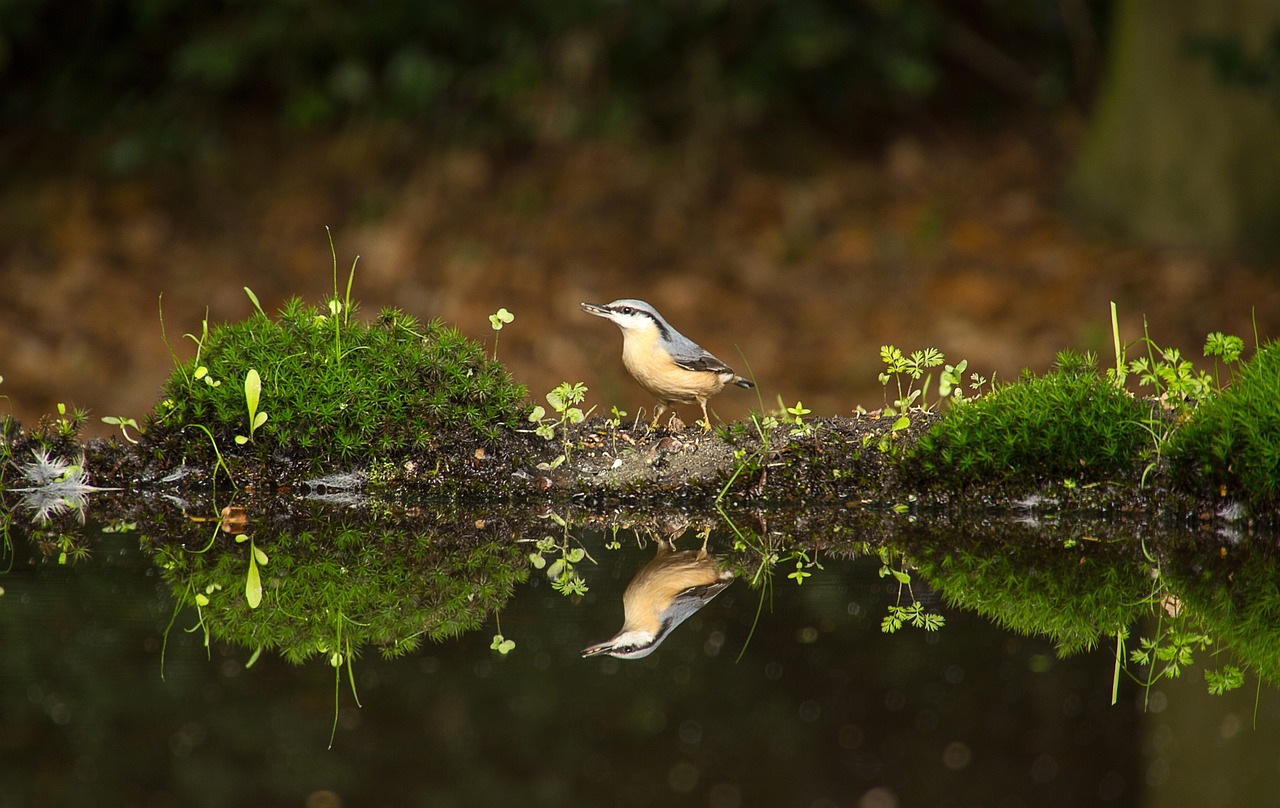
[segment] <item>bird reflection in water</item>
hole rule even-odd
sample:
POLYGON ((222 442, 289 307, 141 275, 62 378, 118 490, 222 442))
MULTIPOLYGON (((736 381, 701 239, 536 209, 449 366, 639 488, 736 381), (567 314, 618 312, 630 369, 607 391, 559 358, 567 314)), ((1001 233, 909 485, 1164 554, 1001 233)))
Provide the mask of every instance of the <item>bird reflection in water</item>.
POLYGON ((628 585, 623 595, 624 623, 620 631, 610 640, 587 647, 582 653, 583 657, 609 655, 623 659, 637 659, 647 656, 657 648, 675 627, 701 608, 730 584, 735 576, 731 571, 718 569, 715 558, 707 552, 705 536, 700 550, 676 551, 673 537, 658 540, 657 555, 639 571, 628 585))

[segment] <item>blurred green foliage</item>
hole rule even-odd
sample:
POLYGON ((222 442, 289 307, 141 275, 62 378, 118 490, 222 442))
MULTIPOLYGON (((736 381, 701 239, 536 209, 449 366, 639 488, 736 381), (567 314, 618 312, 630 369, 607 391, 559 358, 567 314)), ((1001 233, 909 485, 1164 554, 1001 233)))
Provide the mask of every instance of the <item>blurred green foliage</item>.
MULTIPOLYGON (((226 136, 239 113, 265 114, 298 131, 334 125, 358 115, 413 122, 433 136, 507 143, 600 132, 662 135, 692 128, 779 126, 800 120, 857 132, 873 131, 884 119, 946 104, 986 109, 1022 92, 1025 100, 1053 103, 1069 95, 1082 36, 1091 41, 1097 33, 1064 21, 1059 3, 1052 0, 865 0, 651 0, 639 4, 607 0, 431 2, 395 0, 369 5, 326 0, 78 0, 0 0, 0 123, 69 136, 106 131, 117 138, 115 162, 128 165, 130 150, 186 152, 226 136)), ((1081 1, 1086 27, 1097 27, 1100 16, 1081 1)))

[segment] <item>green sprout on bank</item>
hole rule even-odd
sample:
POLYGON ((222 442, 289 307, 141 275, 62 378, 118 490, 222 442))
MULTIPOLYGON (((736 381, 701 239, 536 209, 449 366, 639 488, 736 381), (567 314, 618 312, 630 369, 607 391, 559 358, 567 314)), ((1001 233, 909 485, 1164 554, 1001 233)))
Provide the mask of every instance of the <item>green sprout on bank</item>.
MULTIPOLYGON (((327 306, 334 330, 334 352, 335 362, 340 364, 344 355, 341 348, 342 330, 351 326, 351 316, 356 308, 351 296, 356 268, 359 260, 359 254, 354 258, 347 279, 344 299, 339 299, 337 256, 331 229, 326 225, 326 230, 332 258, 333 294, 329 300, 327 306)), ((252 292, 249 297, 253 298, 252 292)))
POLYGON ((811 410, 804 407, 801 401, 797 401, 795 405, 791 407, 783 407, 786 422, 792 425, 791 434, 795 436, 807 435, 811 431, 809 426, 804 422, 804 416, 811 414, 811 410))
POLYGON ((563 453, 548 465, 548 469, 554 469, 569 459, 572 447, 569 435, 570 426, 581 423, 595 407, 584 412, 578 405, 584 401, 588 388, 581 382, 575 383, 563 382, 546 395, 546 399, 555 411, 558 417, 546 418, 547 412, 545 408, 539 405, 534 407, 528 417, 528 421, 537 425, 534 431, 540 437, 549 441, 555 439, 557 430, 561 430, 563 453))
MULTIPOLYGON (((889 417, 897 416, 890 429, 877 439, 869 435, 864 439, 864 447, 874 440, 881 453, 894 453, 897 449, 896 437, 911 425, 910 410, 914 407, 924 410, 929 410, 928 393, 933 377, 927 370, 944 365, 945 354, 933 347, 915 351, 908 355, 894 345, 882 345, 879 353, 886 369, 877 377, 888 393, 891 382, 896 387, 897 395, 893 402, 883 407, 882 414, 889 417)), ((961 384, 967 364, 966 360, 956 365, 945 365, 941 374, 938 392, 941 400, 963 401, 964 397, 961 384)), ((974 374, 975 385, 986 381, 974 374)))
POLYGON ((880 356, 886 367, 885 371, 879 374, 878 378, 887 391, 891 382, 896 386, 897 398, 890 404, 886 404, 884 411, 887 415, 904 415, 915 405, 928 410, 928 390, 932 382, 932 374, 925 375, 927 370, 943 364, 946 358, 942 352, 932 347, 915 351, 907 355, 894 345, 882 345, 880 351, 880 356), (923 376, 924 380, 920 387, 915 386, 923 376))
POLYGON ((244 385, 245 398, 248 414, 249 436, 236 435, 234 439, 238 445, 243 445, 253 440, 255 432, 268 420, 268 414, 264 411, 259 411, 262 383, 259 373, 251 367, 246 374, 244 385))
POLYGON ((135 419, 119 416, 106 416, 101 418, 101 422, 111 425, 117 426, 120 430, 124 439, 131 444, 137 444, 138 440, 132 437, 128 432, 128 428, 132 428, 141 434, 145 431, 140 427, 135 419))
POLYGON ((496 362, 498 354, 498 344, 501 330, 505 325, 514 321, 515 315, 503 306, 498 311, 488 316, 491 327, 495 333, 493 352, 493 358, 496 362))
POLYGON ((615 405, 611 407, 609 418, 605 421, 614 431, 620 427, 623 420, 628 414, 626 410, 621 410, 615 405))

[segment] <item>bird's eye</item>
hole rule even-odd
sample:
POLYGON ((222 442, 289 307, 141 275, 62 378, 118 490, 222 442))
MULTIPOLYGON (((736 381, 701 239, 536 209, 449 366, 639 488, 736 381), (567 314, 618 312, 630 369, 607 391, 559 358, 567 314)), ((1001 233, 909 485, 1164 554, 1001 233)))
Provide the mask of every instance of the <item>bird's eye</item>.
POLYGON ((635 313, 635 309, 629 306, 623 306, 618 310, 621 314, 626 315, 631 315, 635 313))

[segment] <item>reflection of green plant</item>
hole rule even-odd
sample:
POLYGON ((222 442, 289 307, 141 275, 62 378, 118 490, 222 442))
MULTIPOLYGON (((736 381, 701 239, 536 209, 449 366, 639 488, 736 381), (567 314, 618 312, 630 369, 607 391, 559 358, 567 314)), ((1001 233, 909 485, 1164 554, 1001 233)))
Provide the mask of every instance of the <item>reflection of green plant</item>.
POLYGON ((265 552, 258 548, 251 538, 245 534, 239 534, 234 538, 237 543, 249 542, 248 568, 246 576, 245 591, 246 601, 251 609, 256 609, 260 605, 262 597, 262 589, 259 565, 266 566, 268 562, 268 558, 265 552))
POLYGON ((794 561, 794 570, 786 576, 795 581, 797 585, 802 585, 805 579, 813 574, 807 570, 812 568, 823 569, 821 564, 815 559, 810 559, 808 552, 802 549, 792 549, 787 557, 780 562, 785 565, 794 561))
POLYGON ((1218 671, 1206 671, 1206 680, 1211 690, 1229 687, 1248 670, 1271 684, 1280 684, 1280 634, 1277 630, 1277 617, 1280 613, 1280 561, 1274 549, 1265 542, 1246 542, 1233 546, 1225 555, 1215 552, 1207 559, 1203 548, 1193 544, 1176 548, 1161 561, 1159 581, 1168 593, 1175 593, 1180 613, 1194 620, 1195 630, 1213 637, 1217 656, 1229 655, 1231 664, 1223 664, 1218 671))
POLYGON ((558 524, 562 529, 561 537, 547 535, 535 542, 535 550, 527 556, 534 569, 545 570, 554 590, 564 595, 584 595, 588 590, 588 584, 574 568, 586 558, 595 563, 582 546, 570 547, 572 537, 567 522, 557 514, 551 513, 547 517, 558 524), (546 560, 549 554, 553 557, 551 561, 546 560))
POLYGON ((1112 637, 1147 612, 1151 588, 1147 565, 1140 556, 1134 559, 1131 542, 1101 542, 1062 528, 1061 540, 1048 544, 1039 530, 1032 525, 1007 525, 997 531, 985 526, 982 535, 932 536, 928 542, 921 542, 911 555, 918 571, 951 607, 967 609, 1019 633, 1049 637, 1062 657, 1094 647, 1105 637, 1112 637))
MULTIPOLYGON (((528 574, 515 547, 495 541, 468 548, 439 535, 365 527, 316 526, 273 538, 269 581, 260 568, 258 585, 271 594, 254 605, 250 598, 251 575, 246 575, 245 557, 222 539, 205 554, 186 553, 177 542, 159 549, 157 562, 180 602, 201 608, 201 621, 210 636, 252 649, 275 649, 292 662, 366 645, 377 645, 385 656, 397 656, 416 648, 424 636, 436 641, 479 627, 485 614, 509 598, 514 585, 528 574)), ((266 563, 256 541, 250 543, 250 569, 266 563)))
POLYGON ((497 629, 490 646, 491 650, 495 650, 504 656, 510 653, 515 648, 516 642, 503 636, 500 623, 500 619, 495 614, 495 621, 497 629))
POLYGON ((912 587, 912 581, 905 556, 901 554, 896 555, 887 548, 880 548, 877 553, 882 563, 878 573, 881 578, 892 576, 897 581, 897 598, 895 604, 887 606, 887 614, 880 624, 883 633, 894 633, 905 625, 909 625, 929 631, 936 631, 945 624, 945 616, 926 610, 922 603, 915 597, 912 587), (902 605, 904 589, 911 602, 907 606, 902 605))

